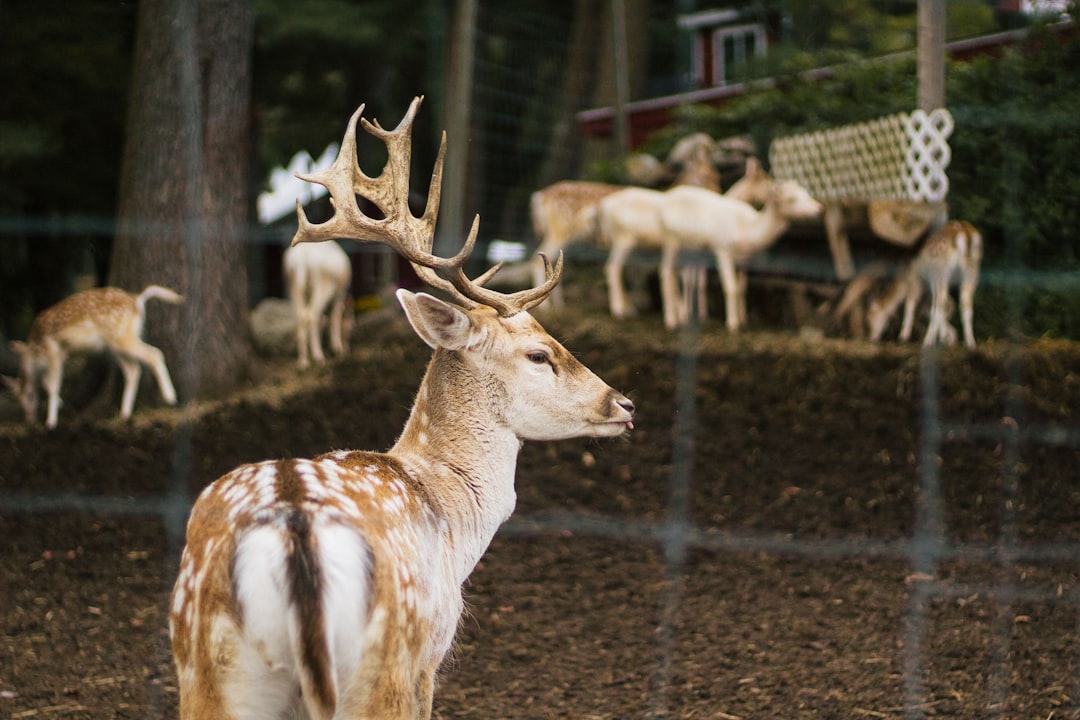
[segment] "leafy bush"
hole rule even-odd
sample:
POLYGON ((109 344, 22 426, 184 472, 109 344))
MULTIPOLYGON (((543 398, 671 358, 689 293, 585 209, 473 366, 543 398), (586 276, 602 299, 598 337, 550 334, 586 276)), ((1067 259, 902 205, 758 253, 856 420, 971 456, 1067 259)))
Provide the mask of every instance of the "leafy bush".
MULTIPOLYGON (((1080 293, 1072 274, 1080 280, 1080 172, 1076 170, 1080 149, 1080 33, 1035 26, 1024 41, 998 57, 947 64, 947 105, 955 119, 950 167, 950 216, 970 220, 983 232, 986 248, 977 308, 982 332, 1003 336, 1009 328, 1027 336, 1063 336, 1080 339, 1080 293), (991 286, 1016 275, 1034 280, 1020 291, 991 286), (1011 312, 1007 303, 1020 302, 1020 309, 1011 312), (1049 284, 1039 279, 1052 272, 1049 284)), ((915 107, 917 75, 914 57, 899 60, 857 63, 837 68, 828 79, 813 81, 801 73, 784 74, 719 108, 699 105, 681 108, 673 125, 650 139, 644 150, 662 156, 679 137, 699 129, 718 138, 749 133, 764 150, 774 138, 862 121, 915 107)))

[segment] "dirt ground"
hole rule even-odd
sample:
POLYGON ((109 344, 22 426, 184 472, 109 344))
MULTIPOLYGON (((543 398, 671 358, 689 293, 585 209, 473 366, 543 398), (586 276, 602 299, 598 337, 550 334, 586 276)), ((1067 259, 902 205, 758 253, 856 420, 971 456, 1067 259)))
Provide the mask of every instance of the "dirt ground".
MULTIPOLYGON (((625 439, 525 445, 518 466, 518 511, 492 545, 465 588, 469 610, 436 695, 435 718, 962 718, 1080 718, 1077 630, 1080 620, 1080 453, 1074 409, 1080 407, 1080 346, 1072 343, 983 341, 974 353, 950 348, 927 366, 916 346, 805 338, 781 328, 759 326, 733 338, 713 319, 697 337, 664 332, 658 314, 613 324, 590 299, 544 324, 587 364, 638 404, 636 427, 625 439), (940 375, 941 447, 927 446, 922 386, 932 368, 940 375), (920 489, 920 470, 929 463, 941 497, 920 489)), ((114 419, 112 402, 64 410, 56 431, 0 423, 0 538, 0 715, 9 718, 175 718, 177 697, 164 615, 180 549, 166 519, 154 513, 154 498, 194 492, 237 464, 273 457, 306 456, 337 448, 386 448, 403 423, 429 352, 398 315, 360 327, 349 356, 300 376, 287 358, 270 361, 245 392, 217 403, 177 410, 153 407, 157 392, 145 386, 133 422, 114 419), (86 497, 84 512, 55 509, 30 497, 86 497), (126 499, 106 512, 91 503, 105 495, 126 499)))

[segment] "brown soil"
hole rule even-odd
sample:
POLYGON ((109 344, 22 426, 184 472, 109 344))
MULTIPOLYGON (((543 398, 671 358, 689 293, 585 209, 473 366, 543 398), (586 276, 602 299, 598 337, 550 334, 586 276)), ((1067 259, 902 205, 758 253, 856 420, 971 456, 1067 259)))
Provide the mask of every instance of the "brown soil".
MULTIPOLYGON (((983 344, 974 354, 951 348, 927 366, 917 347, 831 339, 812 341, 781 333, 754 330, 733 339, 712 320, 698 338, 663 333, 656 315, 617 324, 597 312, 576 319, 557 314, 545 324, 584 361, 638 404, 637 426, 625 440, 527 444, 519 458, 517 514, 495 540, 465 589, 470 610, 436 696, 436 718, 1049 718, 1077 717, 1080 705, 1076 642, 1080 580, 1080 460, 1073 409, 1080 406, 1080 347, 1068 343, 983 344), (948 425, 941 447, 925 446, 923 383, 932 367, 940 372, 940 410, 948 425), (940 504, 919 488, 921 476, 940 481, 940 504), (693 542, 683 554, 679 529, 693 542), (1067 433, 1040 437, 1050 427, 1067 433)), ((116 405, 64 410, 57 431, 0 424, 0 495, 9 498, 0 521, 0 715, 12 718, 176 717, 176 693, 163 612, 180 552, 165 519, 140 505, 186 485, 191 493, 239 463, 273 457, 304 456, 342 447, 386 448, 402 425, 429 351, 396 316, 361 328, 349 356, 298 378, 287 358, 271 362, 256 386, 224 402, 179 410, 148 407, 157 393, 147 386, 132 423, 105 416, 116 405), (82 512, 32 504, 31 496, 85 498, 82 512), (107 512, 91 503, 105 496, 124 499, 107 512)))

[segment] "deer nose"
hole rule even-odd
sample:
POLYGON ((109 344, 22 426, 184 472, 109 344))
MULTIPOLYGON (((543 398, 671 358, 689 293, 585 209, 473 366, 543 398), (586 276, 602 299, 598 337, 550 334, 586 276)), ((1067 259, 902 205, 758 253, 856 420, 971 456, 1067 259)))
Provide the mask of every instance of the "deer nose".
POLYGON ((635 406, 633 402, 628 399, 624 397, 621 397, 615 401, 619 406, 625 410, 633 417, 635 410, 635 406))

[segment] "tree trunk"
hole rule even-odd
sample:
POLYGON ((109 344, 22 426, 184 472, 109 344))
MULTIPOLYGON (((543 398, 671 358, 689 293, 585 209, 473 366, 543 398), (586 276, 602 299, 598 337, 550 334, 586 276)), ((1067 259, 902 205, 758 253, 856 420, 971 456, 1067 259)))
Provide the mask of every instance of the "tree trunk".
POLYGON ((572 39, 556 110, 552 115, 555 119, 550 141, 539 171, 537 187, 542 188, 559 180, 576 177, 580 169, 580 142, 578 138, 575 113, 582 108, 591 77, 591 69, 596 66, 597 44, 596 39, 602 14, 602 6, 594 0, 576 0, 573 21, 572 39))
POLYGON ((250 352, 247 330, 246 228, 250 210, 248 177, 250 65, 254 18, 250 0, 139 0, 134 65, 121 174, 117 229, 110 283, 136 292, 151 283, 171 286, 186 297, 180 309, 150 302, 146 325, 146 338, 165 352, 181 399, 210 396, 232 387, 246 368, 250 352))
MULTIPOLYGON (((620 94, 619 85, 623 87, 627 96, 624 100, 633 100, 639 97, 645 82, 649 50, 648 41, 648 0, 622 0, 621 4, 609 1, 604 3, 604 15, 596 41, 599 48, 599 61, 596 73, 593 102, 598 107, 609 105, 616 109, 620 94), (614 35, 615 21, 613 14, 620 9, 624 24, 619 25, 624 32, 625 46, 616 52, 614 35), (620 67, 616 61, 617 57, 625 59, 625 64, 620 67)), ((588 144, 584 151, 584 161, 603 160, 609 161, 621 159, 627 149, 619 146, 620 141, 613 125, 613 137, 602 142, 588 144)))

